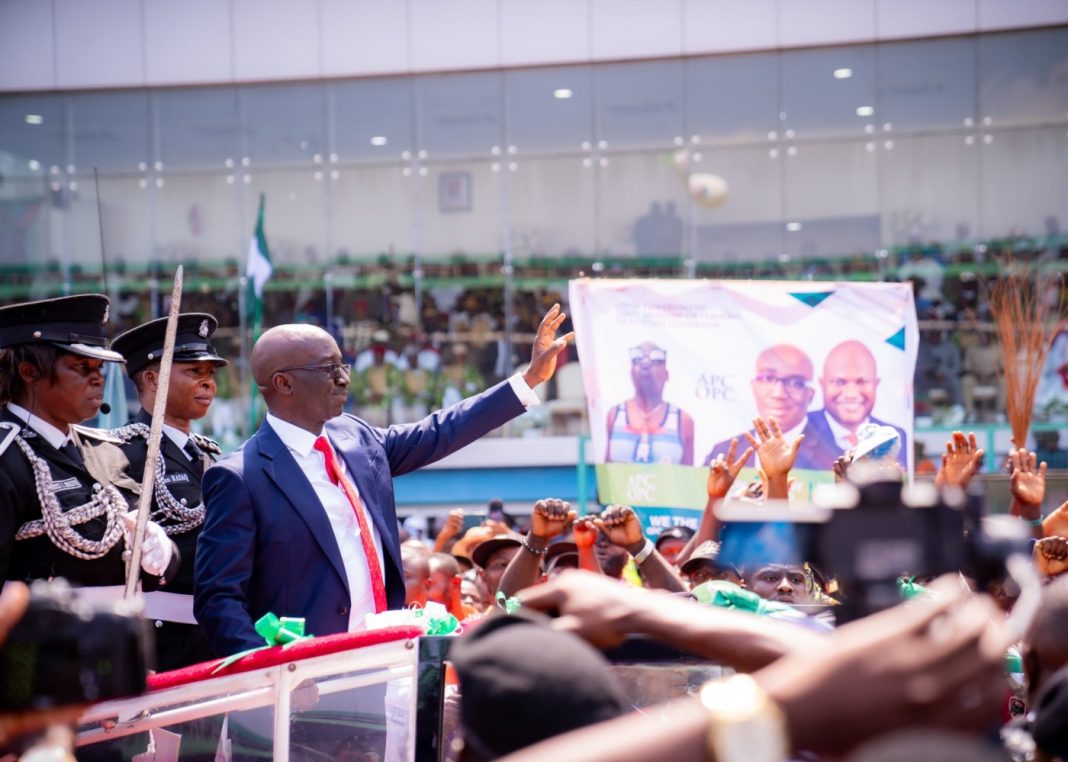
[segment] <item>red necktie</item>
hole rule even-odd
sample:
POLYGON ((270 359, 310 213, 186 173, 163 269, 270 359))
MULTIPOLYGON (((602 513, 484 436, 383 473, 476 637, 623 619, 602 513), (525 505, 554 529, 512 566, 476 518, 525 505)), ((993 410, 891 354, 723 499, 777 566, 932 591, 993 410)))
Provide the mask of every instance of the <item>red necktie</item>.
POLYGON ((388 609, 384 580, 377 552, 366 516, 360 499, 352 483, 339 468, 333 449, 324 435, 315 440, 314 448, 324 455, 327 475, 335 486, 340 486, 351 504, 359 526, 361 539, 367 561, 374 600, 376 614, 388 609))

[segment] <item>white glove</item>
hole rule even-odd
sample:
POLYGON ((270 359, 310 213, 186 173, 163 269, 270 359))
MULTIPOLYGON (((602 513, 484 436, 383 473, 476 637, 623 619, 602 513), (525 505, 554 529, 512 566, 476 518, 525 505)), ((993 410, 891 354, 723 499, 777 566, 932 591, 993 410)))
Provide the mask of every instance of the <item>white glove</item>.
MULTIPOLYGON (((173 545, 161 526, 150 520, 147 524, 142 548, 141 567, 145 572, 153 576, 160 576, 168 568, 173 556, 173 545)), ((130 512, 125 515, 127 545, 132 546, 133 542, 133 535, 136 525, 136 512, 130 512)))

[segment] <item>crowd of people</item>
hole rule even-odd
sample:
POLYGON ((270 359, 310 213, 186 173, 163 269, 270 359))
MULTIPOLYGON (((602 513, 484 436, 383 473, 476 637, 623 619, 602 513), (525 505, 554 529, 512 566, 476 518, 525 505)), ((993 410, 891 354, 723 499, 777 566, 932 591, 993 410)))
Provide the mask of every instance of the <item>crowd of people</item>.
MULTIPOLYGON (((251 372, 267 406, 266 421, 230 455, 191 428, 214 404, 217 371, 231 360, 211 343, 218 321, 209 313, 182 313, 169 351, 165 320, 148 321, 109 340, 107 297, 86 295, 0 307, 0 572, 7 581, 0 605, 0 638, 25 605, 22 582, 63 576, 100 603, 123 597, 127 557, 140 558, 138 576, 162 669, 174 669, 263 646, 256 622, 270 613, 301 618, 315 636, 356 631, 368 615, 411 607, 453 618, 461 631, 450 653, 459 678, 460 728, 447 751, 459 760, 659 759, 774 760, 882 753, 856 759, 932 759, 936 749, 968 749, 966 758, 1068 759, 1065 700, 1068 695, 1068 503, 1046 513, 1046 463, 1024 448, 1009 453, 1012 526, 1027 535, 1023 573, 1017 543, 980 571, 965 566, 934 579, 907 554, 869 555, 851 575, 761 540, 737 554, 739 533, 719 507, 756 511, 786 506, 803 437, 764 417, 706 463, 708 505, 696 532, 675 526, 650 539, 634 509, 617 504, 583 516, 565 501, 546 497, 515 517, 495 502, 473 527, 460 511, 451 512, 432 541, 406 537, 398 521, 392 480, 457 451, 535 404, 573 338, 559 304, 544 311, 531 340, 529 362, 486 391, 459 391, 456 402, 411 424, 385 427, 343 412, 359 375, 332 334, 309 323, 279 324, 260 335, 250 355, 251 372), (636 712, 600 652, 635 635, 661 641, 734 671, 650 712, 636 712), (106 431, 83 426, 103 405, 104 363, 123 364, 143 411, 126 426, 106 431), (857 579, 888 573, 902 603, 887 600, 856 618, 857 579), (159 455, 147 529, 139 540, 134 505, 155 447, 159 455), (735 483, 755 454, 759 479, 735 483), (164 411, 154 440, 153 411, 164 411)), ((892 484, 902 507, 924 504, 902 488, 901 432, 874 423, 833 463, 840 494, 861 494, 867 484, 892 484)), ((985 456, 973 436, 953 434, 933 484, 950 503, 971 487, 985 456)), ((40 721, 0 715, 0 750, 40 721)), ((963 535, 927 538, 942 549, 977 540, 963 535)))

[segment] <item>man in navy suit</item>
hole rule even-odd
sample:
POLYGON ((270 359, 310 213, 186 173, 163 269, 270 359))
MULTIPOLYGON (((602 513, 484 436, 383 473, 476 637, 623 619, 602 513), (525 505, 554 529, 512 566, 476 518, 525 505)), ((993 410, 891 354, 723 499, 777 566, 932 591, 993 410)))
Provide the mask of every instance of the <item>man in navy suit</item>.
POLYGON ((875 359, 870 350, 859 341, 849 340, 837 345, 828 353, 820 380, 825 409, 814 411, 808 417, 812 438, 819 440, 821 447, 828 451, 837 451, 835 457, 857 446, 857 433, 862 426, 869 423, 895 428, 900 439, 898 460, 902 468, 907 468, 907 441, 905 432, 901 428, 871 417, 879 381, 875 359))
POLYGON ((216 654, 222 656, 264 644, 253 623, 264 614, 305 618, 308 633, 320 636, 355 629, 368 613, 403 607, 405 593, 392 479, 441 459, 515 417, 538 400, 531 388, 553 376, 557 356, 574 334, 554 338, 565 317, 556 304, 541 321, 528 370, 484 392, 412 424, 380 429, 341 411, 348 395, 349 370, 333 337, 310 325, 283 325, 263 333, 250 355, 253 375, 269 409, 264 424, 240 449, 207 470, 202 483, 207 516, 197 545, 194 612, 216 654))
MULTIPOLYGON (((790 344, 779 344, 766 349, 758 355, 751 388, 759 417, 767 421, 777 420, 785 438, 792 443, 800 434, 804 436, 793 468, 802 469, 831 470, 833 462, 838 455, 814 434, 806 416, 814 395, 812 384, 814 373, 812 362, 802 350, 790 344)), ((716 444, 705 458, 704 465, 709 467, 719 454, 727 454, 731 441, 729 437, 716 444)), ((747 440, 742 432, 735 437, 739 443, 738 451, 743 453, 747 440)), ((755 455, 750 455, 744 465, 751 467, 755 462, 755 455)))

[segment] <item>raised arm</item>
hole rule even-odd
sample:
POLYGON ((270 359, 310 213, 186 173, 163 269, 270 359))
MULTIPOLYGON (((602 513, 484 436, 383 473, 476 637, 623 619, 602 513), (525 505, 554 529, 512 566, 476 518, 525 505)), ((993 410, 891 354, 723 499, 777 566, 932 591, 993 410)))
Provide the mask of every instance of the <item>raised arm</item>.
POLYGON ((672 566, 660 554, 644 534, 638 517, 631 507, 614 505, 607 508, 595 522, 597 526, 610 542, 623 548, 634 558, 642 575, 649 587, 675 592, 685 592, 687 588, 672 566))

